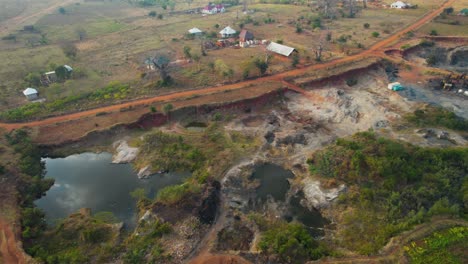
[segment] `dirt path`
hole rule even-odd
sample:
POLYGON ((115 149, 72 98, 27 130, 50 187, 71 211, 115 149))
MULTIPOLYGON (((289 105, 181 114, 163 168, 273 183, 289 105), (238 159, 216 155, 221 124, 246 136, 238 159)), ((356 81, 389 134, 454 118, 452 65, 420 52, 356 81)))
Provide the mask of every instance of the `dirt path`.
MULTIPOLYGON (((10 124, 4 123, 0 123, 0 127, 7 129, 9 131, 23 127, 31 127, 48 125, 94 115, 101 112, 111 112, 120 110, 122 108, 131 107, 159 102, 169 101, 186 97, 194 96, 237 89, 248 89, 248 84, 257 84, 269 81, 281 81, 287 77, 296 76, 312 70, 325 69, 343 63, 350 62, 370 56, 383 56, 382 49, 388 45, 398 40, 404 34, 410 31, 414 30, 428 22, 441 13, 443 9, 451 5, 456 0, 448 0, 437 9, 427 14, 416 22, 385 39, 375 44, 368 49, 358 54, 320 64, 313 65, 302 68, 289 71, 270 76, 260 78, 253 80, 240 82, 235 84, 207 88, 195 90, 178 92, 150 98, 109 106, 94 109, 45 119, 41 120, 24 123, 14 123, 10 124)), ((24 21, 31 18, 48 12, 61 5, 73 2, 73 0, 69 0, 65 2, 59 2, 48 8, 28 17, 19 17, 13 18, 13 20, 24 21)))
POLYGON ((52 12, 59 8, 61 6, 65 6, 78 1, 76 0, 55 0, 52 4, 44 9, 36 11, 32 14, 28 15, 22 14, 19 15, 6 20, 0 23, 0 35, 6 34, 16 29, 21 25, 28 24, 33 24, 33 20, 41 17, 42 16, 52 12))
POLYGON ((19 247, 18 243, 17 238, 14 233, 9 224, 0 219, 0 252, 1 256, 0 263, 10 264, 18 264, 27 263, 23 252, 19 247))

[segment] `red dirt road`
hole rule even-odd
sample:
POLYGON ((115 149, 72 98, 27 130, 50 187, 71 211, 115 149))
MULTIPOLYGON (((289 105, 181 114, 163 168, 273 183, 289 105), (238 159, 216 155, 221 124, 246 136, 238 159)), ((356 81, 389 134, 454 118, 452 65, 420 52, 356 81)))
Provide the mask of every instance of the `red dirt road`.
POLYGON ((14 233, 9 224, 0 219, 0 252, 1 256, 0 263, 10 264, 20 264, 27 263, 24 254, 17 243, 18 243, 18 240, 14 233))
POLYGON ((371 56, 382 56, 384 48, 390 44, 399 40, 402 35, 408 32, 416 29, 428 22, 441 13, 443 9, 451 5, 456 0, 448 0, 438 8, 427 14, 416 22, 381 41, 375 44, 368 49, 358 54, 320 64, 313 65, 302 68, 289 71, 270 76, 260 78, 253 80, 241 82, 234 84, 188 91, 184 91, 145 99, 137 100, 125 103, 88 110, 84 111, 45 119, 41 120, 23 123, 0 123, 0 127, 4 128, 9 131, 24 127, 29 127, 44 126, 94 115, 101 112, 109 112, 118 111, 122 108, 131 107, 159 102, 170 101, 187 97, 207 94, 237 89, 248 89, 248 84, 260 84, 266 81, 282 81, 285 77, 297 76, 309 71, 323 69, 347 62, 351 62, 371 56))

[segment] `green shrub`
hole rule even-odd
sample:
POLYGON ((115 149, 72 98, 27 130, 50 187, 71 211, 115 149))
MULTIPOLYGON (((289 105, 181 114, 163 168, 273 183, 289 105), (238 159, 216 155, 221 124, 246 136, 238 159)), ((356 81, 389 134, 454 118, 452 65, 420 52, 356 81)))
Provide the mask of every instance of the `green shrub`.
POLYGON ((370 28, 370 24, 369 23, 365 23, 364 22, 363 27, 366 29, 370 28))
POLYGON ((404 119, 418 126, 431 126, 444 127, 450 129, 461 131, 468 131, 468 121, 445 109, 444 108, 431 106, 423 110, 423 109, 416 110, 414 113, 406 115, 404 119))
POLYGON ((323 249, 319 248, 317 242, 312 237, 304 226, 298 223, 288 223, 290 224, 285 224, 267 231, 263 234, 259 243, 259 247, 262 252, 271 255, 277 255, 281 262, 292 263, 304 263, 310 259, 317 259, 324 255, 323 249))
POLYGON ((410 258, 410 263, 418 264, 435 263, 463 263, 466 259, 466 254, 463 253, 468 246, 468 227, 454 227, 440 232, 436 232, 420 243, 412 242, 410 245, 403 247, 410 258))
POLYGON ((347 79, 346 82, 347 85, 351 87, 352 86, 356 85, 358 82, 358 80, 353 78, 349 79, 347 79))
POLYGON ((379 32, 375 32, 375 31, 371 33, 371 36, 375 38, 379 37, 380 35, 380 33, 379 32))
POLYGON ((201 191, 201 187, 197 184, 189 183, 190 182, 185 182, 185 183, 178 185, 169 186, 162 189, 158 192, 156 199, 158 201, 167 204, 173 204, 181 200, 188 195, 196 194, 200 192, 201 191))

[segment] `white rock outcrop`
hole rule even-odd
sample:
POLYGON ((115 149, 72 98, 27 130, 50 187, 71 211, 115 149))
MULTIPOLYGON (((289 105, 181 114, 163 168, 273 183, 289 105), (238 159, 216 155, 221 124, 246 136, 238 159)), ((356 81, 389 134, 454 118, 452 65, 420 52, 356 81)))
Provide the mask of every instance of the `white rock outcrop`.
POLYGON ((113 143, 113 147, 115 148, 117 153, 113 155, 112 163, 128 163, 133 161, 137 156, 139 152, 139 148, 135 148, 128 146, 128 144, 126 140, 120 140, 113 143))
POLYGON ((153 173, 152 174, 151 169, 149 165, 139 170, 138 175, 137 173, 138 178, 142 179, 149 178, 153 173))
POLYGON ((322 208, 327 206, 336 198, 337 198, 340 193, 346 189, 346 186, 343 184, 336 188, 326 189, 322 189, 320 186, 320 181, 308 178, 303 180, 304 187, 303 188, 304 195, 307 201, 307 205, 316 209, 322 208))

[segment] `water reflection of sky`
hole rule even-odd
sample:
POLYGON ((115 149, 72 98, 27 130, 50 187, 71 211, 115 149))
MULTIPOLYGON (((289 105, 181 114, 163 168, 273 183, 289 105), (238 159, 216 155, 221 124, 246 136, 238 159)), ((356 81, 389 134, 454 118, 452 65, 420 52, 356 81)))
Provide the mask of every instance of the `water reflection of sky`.
POLYGON ((110 153, 84 153, 82 154, 69 156, 65 158, 53 159, 45 158, 47 172, 46 177, 55 179, 55 184, 36 204, 46 212, 46 217, 49 223, 53 223, 55 219, 63 218, 74 212, 84 207, 92 209, 93 213, 101 211, 112 211, 120 220, 131 223, 135 213, 135 201, 131 197, 129 193, 137 188, 144 188, 146 192, 153 196, 160 189, 166 186, 179 182, 182 178, 182 174, 155 175, 147 180, 140 180, 129 164, 110 164, 112 157, 110 153))

